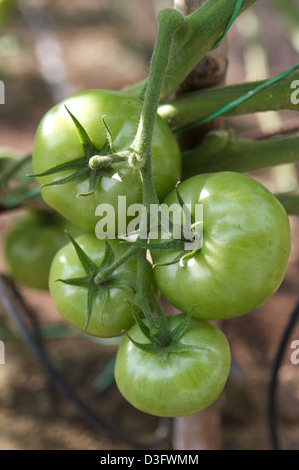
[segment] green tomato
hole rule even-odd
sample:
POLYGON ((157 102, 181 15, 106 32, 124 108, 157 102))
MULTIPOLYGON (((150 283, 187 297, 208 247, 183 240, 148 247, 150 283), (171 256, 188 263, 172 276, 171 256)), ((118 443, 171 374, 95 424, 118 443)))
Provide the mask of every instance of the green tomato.
MULTIPOLYGON (((194 414, 205 409, 219 397, 226 383, 230 369, 230 350, 227 339, 219 329, 206 321, 192 318, 186 330, 179 340, 179 343, 197 346, 203 349, 194 349, 183 352, 170 352, 164 360, 156 354, 146 352, 136 347, 126 336, 122 341, 117 354, 115 366, 115 379, 119 390, 126 400, 139 410, 155 416, 174 417, 194 414)), ((134 340, 143 343, 149 342, 136 324, 127 332, 134 340)), ((170 330, 174 330, 186 315, 180 314, 166 317, 170 330)))
POLYGON ((64 230, 69 230, 75 232, 78 236, 82 231, 72 225, 58 214, 49 212, 30 210, 23 216, 17 217, 12 226, 6 235, 4 242, 4 252, 7 266, 11 276, 16 281, 28 287, 43 290, 48 290, 48 285, 50 269, 53 257, 60 248, 69 241, 64 230))
MULTIPOLYGON (((189 204, 194 217, 196 204, 202 204, 203 212, 203 233, 202 246, 195 256, 187 261, 185 265, 178 263, 167 266, 156 266, 154 270, 155 278, 158 287, 169 302, 182 311, 187 312, 195 305, 192 312, 194 316, 207 320, 233 318, 250 312, 264 304, 276 291, 280 285, 286 272, 291 247, 289 221, 285 210, 272 193, 256 181, 244 175, 232 172, 220 172, 195 176, 183 182, 178 188, 184 204, 189 204)), ((174 259, 180 252, 162 252, 152 251, 154 263, 167 263, 174 259)), ((174 190, 165 201, 168 206, 178 202, 174 190)))
MULTIPOLYGON (((54 303, 58 311, 67 322, 76 328, 90 335, 101 337, 116 337, 121 335, 123 330, 128 330, 135 321, 129 303, 134 303, 137 272, 137 261, 136 257, 129 259, 118 267, 112 274, 113 281, 98 285, 98 292, 94 300, 88 325, 86 328, 88 296, 88 287, 69 285, 57 280, 73 279, 85 277, 86 273, 78 257, 73 244, 69 243, 58 252, 53 260, 49 280, 50 292, 54 303), (105 288, 108 294, 101 314, 102 302, 105 288), (119 287, 117 283, 127 283, 131 286, 119 287)), ((100 266, 105 254, 105 240, 100 240, 90 234, 86 234, 79 237, 75 240, 94 264, 100 266)), ((117 239, 108 241, 116 259, 123 255, 129 247, 117 239)), ((154 283, 151 265, 148 262, 145 279, 146 292, 150 303, 151 295, 150 288, 154 283)))
MULTIPOLYGON (((33 169, 35 174, 39 174, 57 165, 77 159, 84 156, 83 148, 80 142, 73 122, 65 107, 79 120, 99 152, 107 143, 107 131, 101 119, 103 115, 111 134, 114 152, 128 149, 134 140, 142 107, 142 102, 119 92, 104 90, 90 90, 73 95, 55 106, 47 112, 38 127, 34 143, 33 156, 33 169)), ((115 211, 116 231, 118 217, 118 196, 125 196, 127 209, 131 204, 142 202, 142 188, 139 172, 132 169, 125 163, 112 164, 112 172, 114 177, 103 175, 97 184, 96 191, 88 196, 76 196, 89 191, 89 178, 87 177, 62 185, 42 187, 42 195, 47 204, 87 231, 95 234, 95 226, 98 220, 95 214, 97 206, 104 203, 110 204, 115 211)), ((152 143, 152 163, 154 182, 158 197, 161 201, 175 185, 181 175, 181 157, 178 145, 172 133, 164 121, 158 115, 155 127, 152 143)), ((47 184, 73 174, 71 170, 56 174, 37 178, 39 185, 47 184)))

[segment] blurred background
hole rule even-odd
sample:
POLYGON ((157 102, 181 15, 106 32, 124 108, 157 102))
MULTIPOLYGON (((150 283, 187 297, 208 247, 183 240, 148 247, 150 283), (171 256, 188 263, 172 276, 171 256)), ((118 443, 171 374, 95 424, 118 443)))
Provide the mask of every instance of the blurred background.
MULTIPOLYGON (((0 106, 0 147, 11 147, 19 158, 31 152, 36 128, 44 113, 57 102, 73 93, 87 89, 104 88, 119 90, 146 77, 157 28, 156 16, 158 8, 173 6, 172 1, 136 0, 93 0, 65 2, 61 0, 0 0, 0 79, 5 83, 5 104, 0 106)), ((268 393, 273 363, 281 337, 299 297, 299 223, 297 217, 290 217, 292 232, 292 253, 286 277, 278 292, 261 308, 245 317, 228 321, 222 326, 231 344, 234 361, 231 377, 221 398, 221 436, 223 449, 271 449, 268 418, 268 393)), ((41 366, 25 344, 0 304, 0 338, 5 344, 5 365, 0 365, 0 449, 132 449, 134 445, 91 425, 68 399, 58 392, 41 366)), ((112 373, 116 344, 94 341, 78 336, 72 331, 56 327, 62 323, 47 291, 41 291, 19 284, 20 291, 38 318, 39 328, 43 330, 44 346, 51 363, 73 390, 107 422, 142 441, 153 438, 155 431, 161 424, 157 419, 139 412, 126 403, 116 389, 112 373)), ((229 46, 227 84, 258 80, 273 76, 299 62, 299 0, 265 0, 259 1, 235 21, 228 35, 229 46)), ((291 363, 291 342, 299 339, 299 326, 292 331, 280 368, 277 402, 277 422, 282 448, 299 449, 299 366, 291 363)), ((283 132, 299 132, 299 117, 298 112, 273 112, 225 119, 225 127, 235 129, 236 135, 255 138, 283 132)), ((253 172, 253 176, 274 192, 289 191, 298 187, 298 165, 284 165, 276 168, 253 172)), ((24 213, 23 208, 0 214, 0 237, 2 242, 16 219, 24 213)), ((165 440, 157 448, 173 449, 172 425, 165 440)), ((0 271, 7 274, 8 270, 1 248, 0 271)))

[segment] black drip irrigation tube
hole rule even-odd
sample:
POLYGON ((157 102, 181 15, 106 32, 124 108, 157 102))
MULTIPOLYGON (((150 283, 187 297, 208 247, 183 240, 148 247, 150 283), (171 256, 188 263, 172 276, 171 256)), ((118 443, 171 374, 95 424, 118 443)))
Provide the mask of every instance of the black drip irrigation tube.
POLYGON ((277 400, 278 378, 278 374, 284 355, 286 349, 291 335, 299 319, 299 300, 291 314, 284 331, 275 356, 272 369, 271 377, 269 385, 268 402, 268 416, 270 436, 272 444, 274 450, 282 450, 281 445, 281 440, 279 436, 278 430, 277 419, 277 400))
POLYGON ((36 329, 37 325, 37 321, 34 314, 21 295, 14 283, 4 275, 0 273, 0 299, 8 316, 29 349, 36 358, 56 388, 69 400, 73 403, 80 412, 94 428, 103 430, 112 436, 112 438, 123 441, 132 446, 143 449, 151 449, 155 448, 162 443, 169 435, 172 419, 170 418, 158 418, 158 424, 153 439, 142 442, 131 437, 126 433, 121 431, 109 423, 93 410, 82 400, 77 396, 51 364, 47 357, 46 353, 39 338, 37 338, 30 332, 22 318, 19 311, 20 307, 36 329))

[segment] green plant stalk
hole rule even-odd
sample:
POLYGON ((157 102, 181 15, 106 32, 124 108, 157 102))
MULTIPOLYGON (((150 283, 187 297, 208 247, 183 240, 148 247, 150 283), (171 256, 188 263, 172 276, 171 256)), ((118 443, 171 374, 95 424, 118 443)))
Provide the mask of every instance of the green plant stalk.
MULTIPOLYGON (((166 76, 161 93, 161 99, 165 98, 175 91, 179 85, 187 76, 196 65, 214 46, 225 30, 233 14, 236 4, 236 0, 207 0, 200 8, 190 15, 186 16, 183 28, 176 33, 174 40, 174 46, 171 52, 167 69, 166 76)), ((138 96, 142 90, 145 82, 143 81, 124 89, 125 92, 134 96, 138 96)), ((240 14, 258 0, 244 0, 239 14, 240 14)))
MULTIPOLYGON (((161 105, 158 110, 159 114, 173 130, 201 120, 211 115, 221 108, 238 99, 266 81, 256 82, 219 87, 190 93, 168 103, 161 105)), ((292 82, 299 79, 299 72, 297 71, 269 86, 249 99, 223 114, 223 116, 232 116, 249 114, 259 112, 286 110, 299 111, 299 105, 292 104, 291 96, 294 91, 291 87, 292 82)))
POLYGON ((299 194, 297 193, 292 192, 288 193, 283 193, 277 194, 275 195, 284 207, 286 211, 289 215, 299 215, 299 194))
MULTIPOLYGON (((138 129, 130 150, 136 154, 135 161, 139 168, 142 184, 144 213, 141 218, 141 226, 143 229, 145 223, 148 231, 148 224, 150 205, 159 203, 156 193, 153 179, 152 168, 152 137, 156 120, 159 101, 169 57, 175 32, 181 27, 184 21, 184 17, 179 11, 172 9, 160 10, 158 17, 159 29, 150 65, 150 70, 141 114, 138 129)), ((151 329, 155 328, 155 323, 145 295, 144 283, 146 262, 146 250, 140 250, 137 262, 137 272, 136 301, 142 310, 146 318, 151 329)), ((163 336, 164 332, 159 332, 163 336)))
POLYGON ((125 253, 117 259, 111 265, 105 269, 101 269, 95 277, 93 281, 97 284, 99 284, 107 280, 108 276, 113 273, 116 269, 128 260, 134 256, 135 256, 138 250, 138 247, 134 245, 131 245, 125 253))
POLYGON ((136 293, 135 300, 136 304, 140 307, 144 314, 150 328, 151 329, 155 328, 155 323, 145 295, 145 280, 146 258, 144 250, 142 250, 139 255, 137 259, 137 276, 136 293))
POLYGON ((183 160, 183 180, 197 173, 202 173, 224 171, 229 171, 246 172, 273 166, 289 163, 293 163, 299 161, 299 135, 255 141, 244 139, 234 139, 232 131, 227 132, 221 131, 208 134, 202 144, 198 147, 184 153, 183 160))
POLYGON ((131 146, 131 148, 136 154, 139 161, 141 178, 143 187, 143 204, 148 211, 151 203, 159 203, 156 194, 152 174, 151 151, 152 139, 160 97, 172 44, 175 32, 180 29, 185 19, 179 11, 172 9, 166 9, 160 11, 158 16, 159 28, 150 66, 150 70, 141 114, 136 136, 131 146))

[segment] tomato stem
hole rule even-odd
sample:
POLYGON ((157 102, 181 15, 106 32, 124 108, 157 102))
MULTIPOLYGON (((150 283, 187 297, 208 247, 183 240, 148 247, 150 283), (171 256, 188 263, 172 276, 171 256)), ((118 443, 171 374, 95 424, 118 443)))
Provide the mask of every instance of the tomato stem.
POLYGON ((184 19, 183 15, 177 10, 173 9, 165 9, 160 11, 158 16, 159 26, 158 34, 152 56, 149 75, 141 114, 138 129, 133 143, 131 147, 140 157, 144 164, 140 171, 143 188, 143 203, 147 209, 151 203, 158 203, 158 201, 153 181, 152 170, 151 153, 152 137, 154 129, 161 92, 172 44, 173 38, 177 30, 183 25, 184 19))
POLYGON ((145 281, 146 259, 146 250, 140 250, 137 260, 137 279, 136 288, 135 303, 140 307, 144 314, 150 328, 155 328, 156 325, 152 316, 151 310, 148 303, 145 292, 145 281))
POLYGON ((117 259, 109 266, 107 268, 101 269, 99 271, 94 278, 95 285, 96 284, 102 284, 112 272, 133 256, 135 256, 139 248, 137 245, 132 244, 128 249, 122 256, 117 259))

